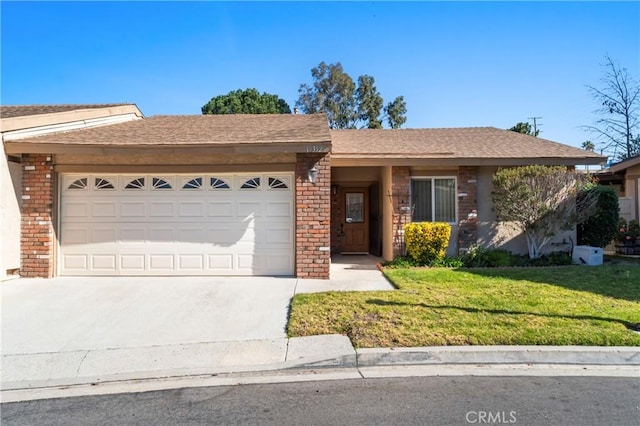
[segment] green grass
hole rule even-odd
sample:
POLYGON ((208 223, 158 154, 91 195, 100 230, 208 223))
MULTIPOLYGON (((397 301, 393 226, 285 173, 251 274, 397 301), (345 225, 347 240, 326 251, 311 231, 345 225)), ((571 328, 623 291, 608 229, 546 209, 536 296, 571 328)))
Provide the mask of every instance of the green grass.
POLYGON ((450 345, 563 345, 640 346, 640 335, 630 330, 640 325, 640 266, 632 263, 594 267, 576 266, 540 268, 470 269, 385 269, 386 276, 399 288, 394 292, 335 292, 297 295, 293 298, 288 326, 289 337, 337 333, 348 335, 355 347, 400 347, 450 345))

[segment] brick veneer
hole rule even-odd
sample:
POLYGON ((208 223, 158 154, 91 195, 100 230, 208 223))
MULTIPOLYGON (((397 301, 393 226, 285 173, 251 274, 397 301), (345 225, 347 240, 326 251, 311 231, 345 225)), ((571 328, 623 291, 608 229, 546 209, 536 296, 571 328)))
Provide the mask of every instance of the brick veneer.
MULTIPOLYGON (((403 230, 404 224, 410 223, 412 219, 410 208, 411 204, 410 195, 410 167, 406 166, 394 166, 392 169, 392 186, 393 216, 393 249, 394 257, 400 255, 404 254, 405 249, 404 244, 404 232, 403 230)), ((383 196, 388 197, 388 194, 383 194, 383 196)))
POLYGON ((458 194, 467 194, 458 197, 458 222, 459 226, 458 233, 458 251, 462 253, 468 251, 468 249, 477 244, 478 233, 477 222, 477 167, 460 166, 458 170, 458 194))
POLYGON ((296 274, 297 278, 315 278, 328 279, 330 264, 330 221, 331 211, 330 188, 331 183, 330 168, 330 154, 297 154, 296 171, 296 274), (308 171, 315 163, 318 173, 315 185, 308 181, 308 171))
POLYGON ((30 154, 23 154, 22 159, 22 188, 21 233, 21 269, 20 274, 25 277, 36 277, 51 278, 53 274, 53 261, 54 235, 53 231, 52 216, 54 193, 53 178, 52 155, 30 154))

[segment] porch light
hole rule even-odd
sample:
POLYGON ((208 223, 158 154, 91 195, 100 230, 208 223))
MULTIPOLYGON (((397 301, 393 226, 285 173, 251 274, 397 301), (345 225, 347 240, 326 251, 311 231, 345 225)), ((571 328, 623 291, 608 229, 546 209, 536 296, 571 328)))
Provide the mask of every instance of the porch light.
POLYGON ((308 174, 308 178, 310 182, 314 185, 315 185, 318 174, 318 169, 316 168, 316 164, 315 164, 309 169, 308 174))

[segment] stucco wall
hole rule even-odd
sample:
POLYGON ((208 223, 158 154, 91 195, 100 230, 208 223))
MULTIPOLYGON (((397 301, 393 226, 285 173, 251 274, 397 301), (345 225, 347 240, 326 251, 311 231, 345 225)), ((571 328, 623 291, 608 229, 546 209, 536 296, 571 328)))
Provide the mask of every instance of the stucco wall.
POLYGON ((639 196, 640 174, 640 165, 636 165, 628 168, 626 171, 625 188, 625 194, 628 199, 629 197, 629 215, 628 219, 633 219, 640 220, 640 200, 639 196))
POLYGON ((0 142, 0 258, 0 280, 6 277, 7 270, 20 269, 20 200, 21 170, 20 164, 8 161, 4 151, 4 145, 0 142))
MULTIPOLYGON (((491 196, 492 188, 492 177, 498 167, 478 167, 478 244, 485 247, 505 249, 515 254, 527 254, 528 250, 525 235, 508 224, 499 224, 495 222, 495 215, 491 196)), ((547 248, 547 252, 560 251, 565 251, 570 249, 572 240, 575 245, 576 239, 576 232, 574 231, 564 232, 557 236, 547 248)))

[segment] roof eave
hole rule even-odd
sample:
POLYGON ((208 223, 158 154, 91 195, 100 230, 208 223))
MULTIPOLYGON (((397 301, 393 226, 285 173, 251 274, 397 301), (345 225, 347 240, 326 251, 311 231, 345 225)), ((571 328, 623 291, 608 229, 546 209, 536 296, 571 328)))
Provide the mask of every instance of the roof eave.
POLYGON ((91 155, 142 154, 161 151, 165 153, 170 152, 200 152, 228 154, 275 153, 327 153, 331 151, 331 142, 324 140, 313 140, 289 142, 261 142, 231 143, 221 144, 217 143, 185 144, 132 144, 128 145, 118 144, 91 144, 57 143, 38 143, 31 141, 18 140, 4 142, 6 154, 78 154, 91 155))
POLYGON ((382 166, 386 165, 403 166, 417 166, 440 165, 463 166, 516 166, 533 164, 544 165, 565 165, 569 166, 584 165, 603 165, 607 157, 535 157, 513 158, 474 157, 433 156, 427 157, 399 155, 392 156, 386 155, 382 156, 353 154, 342 154, 332 153, 331 164, 337 166, 359 165, 366 166, 382 166))

